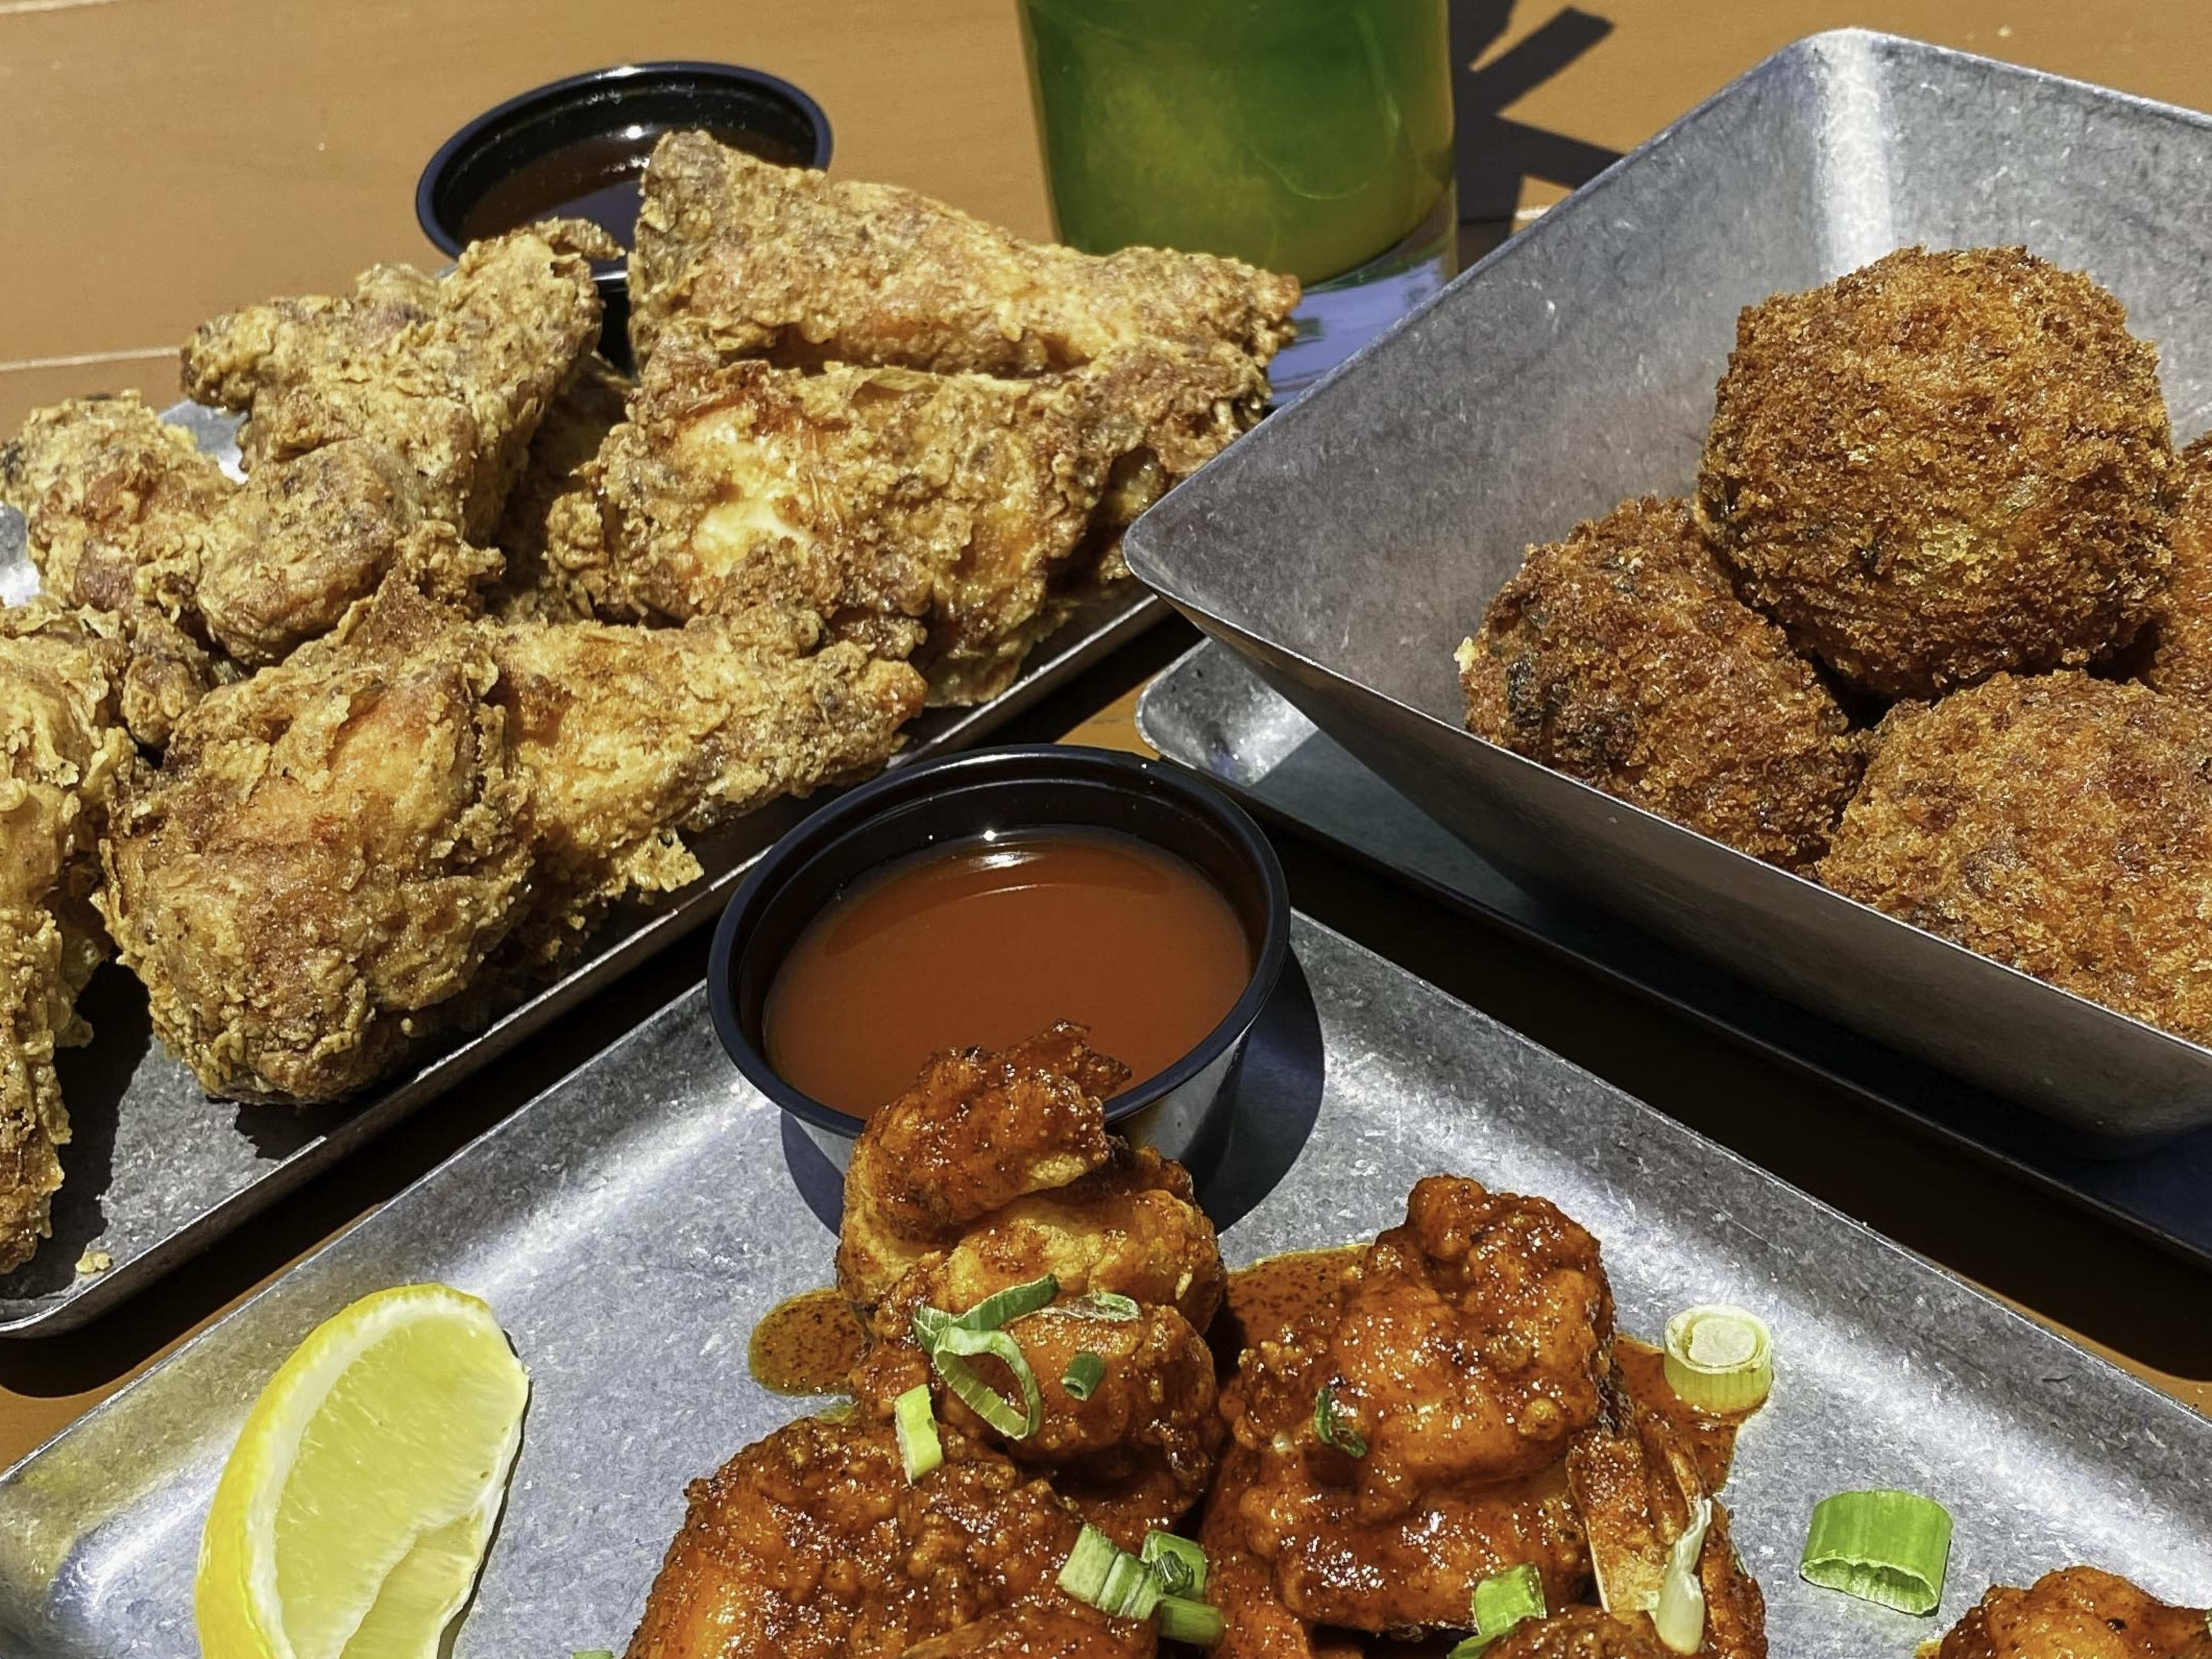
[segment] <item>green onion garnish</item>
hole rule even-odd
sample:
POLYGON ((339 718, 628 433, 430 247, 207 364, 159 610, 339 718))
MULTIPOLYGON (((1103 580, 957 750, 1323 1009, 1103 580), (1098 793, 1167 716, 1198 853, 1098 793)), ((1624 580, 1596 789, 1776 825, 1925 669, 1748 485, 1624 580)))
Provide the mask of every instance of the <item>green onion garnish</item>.
POLYGON ((1670 1547, 1662 1585, 1651 1616, 1661 1642, 1674 1653, 1695 1654, 1703 1644, 1706 1616, 1706 1604, 1698 1569, 1705 1540, 1712 1520, 1712 1503, 1709 1497, 1699 1498, 1688 1525, 1670 1547))
POLYGON ((1103 1379, 1105 1367, 1103 1358, 1095 1352, 1081 1351, 1073 1357, 1061 1377, 1061 1388, 1072 1398, 1079 1401, 1087 1401, 1103 1379))
POLYGON ((1060 1312, 1075 1316, 1117 1322, 1133 1322, 1141 1317, 1141 1310, 1136 1300, 1120 1293, 1093 1290, 1060 1308, 1060 1312))
POLYGON ((895 1431, 903 1472, 911 1484, 941 1465, 944 1453, 934 1420, 931 1391, 926 1382, 902 1393, 895 1401, 895 1431))
POLYGON ((1097 1608, 1108 1576, 1116 1560, 1124 1553, 1109 1536, 1093 1525, 1085 1522, 1058 1577, 1059 1586, 1074 1599, 1097 1608))
POLYGON ((571 1650, 570 1659, 616 1659, 611 1650, 571 1650))
POLYGON ((996 1431, 1012 1439, 1023 1439, 1035 1432, 1042 1421, 1042 1399, 1037 1379, 1015 1339, 1002 1330, 978 1330, 952 1323, 926 1333, 920 1311, 913 1322, 916 1339, 950 1389, 996 1431), (984 1354, 1000 1359, 1012 1373, 1021 1396, 1018 1406, 998 1393, 966 1363, 969 1358, 984 1354))
POLYGON ((1941 1602, 1952 1532, 1952 1519, 1941 1504, 1914 1493, 1891 1489, 1838 1493, 1820 1501, 1814 1509, 1800 1572, 1808 1582, 1909 1613, 1923 1616, 1935 1611, 1941 1602))
POLYGON ((1163 1596, 1159 1580, 1138 1558, 1124 1552, 1119 1553, 1111 1566, 1097 1606, 1110 1617, 1140 1620, 1152 1617, 1163 1596))
POLYGON ((917 1339, 927 1348, 932 1334, 949 1328, 982 1332, 998 1329, 1014 1320, 1047 1307, 1058 1297, 1058 1282, 1054 1275, 1045 1274, 1037 1279, 998 1291, 963 1313, 956 1315, 927 1305, 916 1310, 914 1319, 917 1339))
POLYGON ((1665 1334, 1664 1373, 1676 1395, 1697 1409, 1719 1414, 1747 1412, 1765 1401, 1772 1386, 1771 1339, 1765 1322, 1744 1309, 1722 1304, 1702 1304, 1684 1310, 1668 1321, 1665 1334))
POLYGON ((1366 1440, 1340 1415, 1331 1388, 1325 1384, 1316 1393, 1313 1419, 1316 1433, 1323 1443, 1355 1458, 1364 1458, 1368 1449, 1366 1440))
POLYGON ((1194 1540, 1156 1528, 1147 1533, 1141 1547, 1141 1558, 1160 1580, 1164 1592, 1170 1596, 1191 1597, 1201 1595, 1207 1582, 1208 1560, 1202 1547, 1194 1540))
POLYGON ((1201 1646, 1218 1643, 1224 1631, 1224 1620, 1219 1609, 1203 1601, 1172 1595, 1162 1598, 1158 1607, 1159 1636, 1164 1639, 1201 1646))
POLYGON ((1548 1612, 1539 1570, 1532 1564, 1523 1564, 1507 1571, 1480 1579, 1473 1589, 1470 1610, 1474 1633, 1453 1646, 1446 1659, 1474 1659, 1508 1631, 1524 1621, 1545 1618, 1548 1612))

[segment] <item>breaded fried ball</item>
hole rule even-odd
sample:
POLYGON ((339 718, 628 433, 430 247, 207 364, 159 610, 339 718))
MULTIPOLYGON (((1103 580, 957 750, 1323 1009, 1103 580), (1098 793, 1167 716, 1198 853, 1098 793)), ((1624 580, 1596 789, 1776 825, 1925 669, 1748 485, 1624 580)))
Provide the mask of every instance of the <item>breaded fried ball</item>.
POLYGON ((2083 665, 2127 643, 2147 619, 2166 572, 2172 441, 2153 348, 2128 333, 2120 302, 2091 281, 2013 248, 1934 252, 1910 248, 1819 289, 1772 298, 1742 313, 1700 465, 1698 520, 1750 601, 1844 678, 1881 695, 1928 697, 1998 672, 2083 665))
POLYGON ((1842 708, 1775 626, 1742 605, 1696 532, 1686 501, 1646 497, 1575 528, 1565 540, 1529 549, 1522 568, 1492 599, 1480 633, 1457 651, 1470 731, 1784 868, 1800 869, 1819 857, 1858 775, 1858 754, 1842 708))
POLYGON ((1832 889, 2076 994, 2195 1041, 2212 1040, 2212 708, 2135 685, 2064 672, 2035 678, 2002 675, 1933 704, 1899 704, 1882 722, 1866 775, 1817 874, 1832 889))
POLYGON ((2207 434, 2184 450, 2177 473, 2176 507, 2171 533, 2172 561, 2168 581, 2156 604, 2153 625, 2155 643, 2141 678, 2162 692, 2212 698, 2212 434, 2207 434))

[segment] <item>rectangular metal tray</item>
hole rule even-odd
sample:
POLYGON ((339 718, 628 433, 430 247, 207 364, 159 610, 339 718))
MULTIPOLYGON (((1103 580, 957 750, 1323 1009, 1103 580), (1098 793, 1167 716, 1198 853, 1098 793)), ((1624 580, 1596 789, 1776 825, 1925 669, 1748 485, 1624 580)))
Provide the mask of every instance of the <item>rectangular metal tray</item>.
POLYGON ((1249 807, 1455 908, 1662 1005, 1735 1042, 1842 1090, 2196 1262, 2212 1268, 2212 1128, 2201 1129, 2133 1156, 2114 1156, 2112 1144, 2074 1133, 1753 987, 1565 893, 1509 875, 1425 814, 1273 692, 1232 652, 1211 640, 1193 648, 1149 682, 1136 704, 1137 729, 1157 750, 1233 793, 1249 807))
MULTIPOLYGON (((522 1453, 505 1516, 456 1653, 505 1656, 622 1647, 684 1507, 683 1486, 805 1407, 764 1393, 744 1373, 748 1332, 777 1300, 830 1279, 833 1239, 793 1188, 776 1110, 735 1077, 696 991, 483 1138, 0 1480, 0 1650, 26 1657, 191 1656, 190 1584, 204 1505, 248 1403, 280 1359, 318 1322, 371 1289, 428 1278, 487 1297, 535 1377, 522 1453)), ((1810 1588, 1794 1571, 1812 1502, 1840 1489, 1894 1483, 1948 1504, 1957 1526, 1942 1619, 1953 1620, 1994 1579, 2017 1583, 2075 1559, 2122 1569, 2169 1598, 2212 1598, 2212 1423, 1334 933, 1302 919, 1293 937, 1319 1039, 1271 1088, 1315 1092, 1313 1126, 1285 1176, 1223 1235, 1231 1261, 1365 1236, 1401 1218, 1411 1183, 1439 1170, 1553 1197, 1601 1239, 1624 1330, 1652 1334, 1680 1305, 1717 1298, 1764 1311, 1778 1339, 1777 1395, 1744 1432, 1730 1488, 1739 1546, 1767 1594, 1773 1653, 1795 1659, 1903 1655, 1939 1626, 1810 1588)))
MULTIPOLYGON (((621 904, 594 933, 584 955, 557 980, 476 1035, 437 1049, 356 1102, 306 1109, 214 1103, 149 1032, 143 990, 119 969, 103 968, 82 1005, 97 1033, 89 1048, 64 1052, 58 1062, 74 1138, 63 1154, 64 1185, 54 1201, 53 1233, 27 1265, 0 1278, 0 1338, 43 1335, 73 1328, 140 1291, 308 1180, 514 1048, 600 988, 714 918, 755 860, 810 809, 807 801, 777 801, 714 835, 691 839, 705 878, 659 902, 621 904), (76 1271, 83 1251, 104 1251, 112 1264, 100 1273, 76 1271)), ((894 766, 972 745, 1058 686, 1170 614, 1164 604, 1128 583, 1127 591, 1086 606, 1033 650, 1012 686, 979 708, 930 710, 915 721, 894 766)), ((222 454, 236 422, 184 404, 163 414, 191 427, 204 448, 222 454)), ((29 567, 21 552, 21 518, 0 507, 0 587, 29 567)))
POLYGON ((2156 341, 2177 435, 2191 437, 2212 422, 2212 118, 1881 34, 1849 31, 1815 36, 1771 58, 1539 220, 1145 517, 1128 539, 1131 566, 1205 629, 1250 658, 1270 684, 1425 810, 1496 861, 1588 898, 1778 994, 1987 1088, 2100 1134, 2151 1137, 2212 1123, 2212 1052, 2072 996, 1468 735, 1452 654, 1532 543, 1550 539, 1629 495, 1687 489, 1741 306, 1826 280, 1899 246, 2019 242, 2116 290, 2138 333, 2156 341))

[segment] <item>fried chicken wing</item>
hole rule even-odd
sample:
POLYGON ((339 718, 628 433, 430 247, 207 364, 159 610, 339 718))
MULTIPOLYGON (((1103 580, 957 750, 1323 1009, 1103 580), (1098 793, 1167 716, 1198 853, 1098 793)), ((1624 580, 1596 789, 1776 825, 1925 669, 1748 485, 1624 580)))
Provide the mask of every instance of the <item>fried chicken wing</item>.
POLYGON ((1297 281, 1211 256, 1134 248, 1101 258, 1022 241, 953 209, 902 188, 833 180, 817 171, 776 167, 696 132, 674 132, 659 140, 647 168, 629 274, 633 340, 640 362, 649 362, 672 334, 690 333, 720 356, 757 356, 809 368, 830 362, 1021 377, 1079 367, 1132 345, 1228 346, 1246 360, 1255 378, 1291 332, 1287 319, 1300 296, 1297 281))
POLYGON ((62 1182, 57 1149, 69 1139, 68 1119, 52 1066, 54 1047, 88 1041, 90 1031, 75 1012, 74 1001, 106 948, 88 900, 98 878, 98 847, 112 793, 134 765, 135 753, 117 720, 118 654, 54 601, 41 599, 24 607, 0 610, 0 1272, 27 1261, 48 1231, 51 1196, 62 1182))
POLYGON ((532 896, 514 946, 538 969, 556 962, 611 900, 628 891, 665 892, 699 877, 700 866, 678 836, 713 830, 781 794, 799 794, 873 770, 896 748, 899 730, 922 706, 922 680, 904 664, 878 661, 850 643, 800 654, 801 637, 713 617, 678 629, 647 629, 596 623, 477 625, 499 677, 489 705, 503 713, 510 756, 532 784, 532 896))
MULTIPOLYGON (((595 353, 585 360, 568 388, 551 404, 530 444, 524 471, 510 494, 493 538, 507 562, 500 580, 486 594, 486 611, 505 620, 576 621, 597 618, 606 601, 598 508, 588 470, 611 430, 623 421, 634 383, 595 353)), ((607 603, 606 615, 619 615, 621 607, 607 603)))
POLYGON ((650 1593, 627 1659, 893 1659, 925 1651, 954 1659, 981 1655, 1065 1656, 1066 1659, 1148 1659, 1155 1649, 1152 1623, 1111 1620, 1062 1592, 1056 1581, 1082 1522, 1048 1486, 951 1428, 939 1431, 946 1461, 933 1472, 909 1482, 889 1425, 803 1419, 776 1431, 690 1488, 689 1512, 650 1593))
POLYGON ((1674 1659, 1648 1620, 1639 1620, 1632 1624, 1617 1620, 1601 1608, 1583 1607, 1515 1626, 1486 1651, 1486 1659, 1674 1659))
POLYGON ((1884 720, 1864 782, 1845 813, 1819 878, 1838 891, 2067 990, 2196 1041, 2212 1039, 2212 975, 2208 975, 2203 919, 2212 913, 2212 711, 2197 701, 2071 672, 2030 678, 2001 676, 1931 705, 1900 704, 1884 720))
POLYGON ((368 272, 348 296, 273 301, 206 323, 184 350, 185 390, 201 401, 248 413, 241 440, 250 483, 206 531, 196 599, 211 636, 243 663, 269 663, 333 626, 347 607, 397 569, 441 599, 465 602, 501 566, 486 546, 542 417, 597 342, 600 307, 588 260, 612 251, 602 233, 582 222, 556 222, 470 245, 450 275, 435 280, 393 266, 368 272))
POLYGON ((1820 857, 1856 781, 1861 760, 1843 709, 1776 626, 1741 602, 1697 532, 1686 503, 1645 497, 1576 528, 1565 540, 1529 549, 1523 567, 1493 598, 1480 632, 1455 653, 1473 732, 1784 868, 1801 869, 1820 857))
POLYGON ((836 636, 859 638, 885 655, 920 654, 938 702, 980 702, 1004 687, 1032 644, 1060 623, 1135 514, 1256 421, 1261 407, 1229 359, 1186 362, 1162 353, 1133 353, 1073 374, 1028 381, 835 366, 808 374, 750 362, 720 365, 688 345, 659 355, 595 465, 601 513, 566 514, 556 526, 550 561, 587 575, 603 612, 678 620, 773 605, 816 615, 836 636))
POLYGON ((1704 451, 1697 492, 1698 520, 1753 603, 1845 678, 1884 696, 1929 696, 1997 672, 2079 667, 2127 644, 2149 617, 2166 574, 2173 453, 2154 348, 2129 333, 2118 300, 2084 276, 2061 270, 2017 248, 1899 251, 1811 293, 1777 295, 1743 312, 1704 451))
POLYGON ((179 726, 161 765, 125 790, 113 817, 102 908, 125 963, 146 983, 155 1029, 211 1093, 248 1098, 323 1100, 349 1093, 387 1067, 410 1041, 432 1028, 513 925, 529 886, 528 780, 507 750, 504 713, 485 699, 498 671, 486 643, 451 611, 395 587, 288 662, 205 697, 179 726))
POLYGON ((2212 1626, 2205 1611, 2167 1605, 2117 1575, 2083 1565, 2048 1572, 2028 1589, 1995 1586, 1945 1637, 1935 1650, 1938 1659, 2212 1659, 2212 1626))

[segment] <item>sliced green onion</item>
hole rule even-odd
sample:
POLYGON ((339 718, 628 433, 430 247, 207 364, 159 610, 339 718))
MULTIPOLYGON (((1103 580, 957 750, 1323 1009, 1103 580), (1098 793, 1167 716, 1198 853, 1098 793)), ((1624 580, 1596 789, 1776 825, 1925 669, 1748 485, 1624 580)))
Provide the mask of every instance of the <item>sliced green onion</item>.
POLYGON ((1706 1605, 1699 1570, 1700 1559, 1713 1512, 1711 1498, 1700 1497, 1686 1528, 1670 1547, 1662 1584, 1651 1617, 1661 1642, 1674 1653, 1692 1655, 1703 1645, 1706 1617, 1706 1605))
POLYGON ((1110 1617, 1141 1620, 1152 1617, 1162 1599, 1161 1582, 1139 1558, 1124 1552, 1118 1554, 1110 1569, 1096 1605, 1110 1617))
POLYGON ((1364 1458, 1368 1449, 1366 1440, 1340 1414, 1332 1388, 1325 1384, 1316 1393, 1313 1419, 1316 1433, 1323 1443, 1355 1458, 1364 1458))
POLYGON ((1771 1338, 1765 1322, 1746 1310, 1723 1304, 1701 1304, 1684 1310, 1668 1321, 1665 1334, 1664 1373, 1670 1386, 1683 1401, 1699 1410, 1723 1415, 1748 1411, 1764 1402, 1772 1386, 1771 1338))
POLYGON ((570 1659, 616 1659, 611 1650, 571 1650, 570 1659))
POLYGON ((1087 1401, 1103 1379, 1105 1368, 1103 1358, 1095 1352, 1081 1351, 1073 1357, 1061 1377, 1061 1388, 1070 1397, 1079 1401, 1087 1401))
POLYGON ((1141 1308, 1134 1299, 1119 1293, 1094 1290, 1067 1304, 1057 1311, 1071 1316, 1115 1322, 1133 1322, 1141 1316, 1141 1308))
POLYGON ((956 1315, 928 1305, 917 1310, 913 1321, 918 1340, 927 1348, 936 1334, 951 1328, 978 1332, 996 1330, 1020 1317, 1050 1305, 1059 1294, 1058 1280, 1050 1273, 997 1291, 962 1314, 956 1315))
POLYGON ((1524 1621, 1545 1618, 1548 1612, 1539 1570, 1532 1564, 1522 1564, 1507 1571, 1486 1577, 1476 1583, 1470 1597, 1474 1633, 1450 1649, 1446 1659, 1474 1659, 1508 1631, 1524 1621))
POLYGON ((1002 1330, 978 1330, 955 1324, 926 1328, 921 1310, 914 1316, 915 1336, 950 1389, 999 1433, 1017 1440, 1034 1433, 1042 1420, 1042 1399, 1037 1379, 1015 1339, 1002 1330), (1019 1406, 1006 1399, 982 1379, 965 1360, 982 1354, 999 1358, 1011 1370, 1021 1395, 1019 1406))
POLYGON ((1952 1519, 1941 1504, 1914 1493, 1891 1489, 1838 1493, 1821 1500, 1814 1509, 1800 1574, 1808 1582, 1905 1613, 1922 1616, 1934 1612, 1941 1602, 1952 1534, 1952 1519))
POLYGON ((1210 1645, 1218 1641, 1224 1632, 1224 1620, 1219 1609, 1200 1601, 1170 1595, 1161 1599, 1158 1606, 1158 1633, 1163 1639, 1197 1645, 1210 1645))
POLYGON ((1058 1577, 1059 1586, 1068 1595, 1088 1606, 1097 1607, 1109 1575, 1116 1560, 1125 1554, 1109 1536, 1093 1525, 1085 1522, 1058 1577))
POLYGON ((1157 1529, 1148 1532, 1141 1545, 1141 1559, 1159 1578, 1164 1592, 1170 1596, 1188 1597, 1202 1595, 1207 1581, 1208 1564, 1205 1551, 1195 1540, 1157 1529))
POLYGON ((925 1382, 898 1395, 894 1408, 896 1436, 903 1472, 909 1483, 915 1482, 943 1463, 943 1448, 936 1428, 931 1391, 925 1382))

